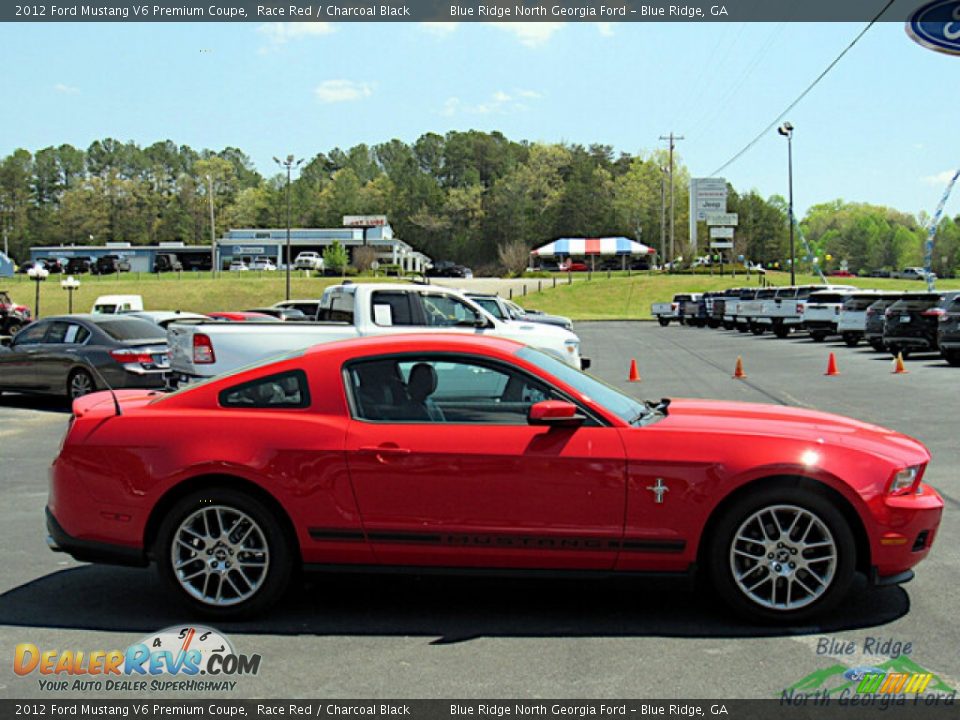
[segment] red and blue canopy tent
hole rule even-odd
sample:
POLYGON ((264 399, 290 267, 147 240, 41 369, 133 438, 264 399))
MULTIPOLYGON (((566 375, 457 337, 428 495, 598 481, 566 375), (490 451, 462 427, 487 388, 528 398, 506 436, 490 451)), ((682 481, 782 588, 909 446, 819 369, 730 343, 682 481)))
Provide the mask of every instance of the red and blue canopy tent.
POLYGON ((656 252, 653 248, 625 237, 606 237, 602 238, 560 238, 530 252, 531 256, 542 258, 568 257, 591 257, 591 267, 596 256, 622 256, 624 264, 627 256, 651 255, 656 252))

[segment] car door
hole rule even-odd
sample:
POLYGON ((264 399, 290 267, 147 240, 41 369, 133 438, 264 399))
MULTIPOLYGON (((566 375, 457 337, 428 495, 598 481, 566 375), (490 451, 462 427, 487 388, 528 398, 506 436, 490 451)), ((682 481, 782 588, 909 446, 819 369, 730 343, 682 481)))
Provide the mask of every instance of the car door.
POLYGON ((610 569, 615 561, 624 522, 626 454, 616 430, 590 417, 579 427, 565 428, 529 425, 526 412, 534 401, 559 398, 557 391, 519 370, 468 355, 420 356, 405 355, 354 362, 343 373, 352 407, 346 442, 348 465, 368 540, 381 562, 402 565, 610 569))
POLYGON ((49 322, 38 322, 30 324, 16 335, 9 350, 0 350, 0 386, 13 390, 36 391, 38 387, 38 381, 35 363, 35 357, 50 326, 49 322))
POLYGON ((90 337, 90 330, 80 323, 70 321, 58 320, 52 322, 43 342, 38 345, 34 358, 34 365, 38 387, 41 391, 64 395, 67 391, 67 377, 72 367, 80 360, 79 352, 90 337))

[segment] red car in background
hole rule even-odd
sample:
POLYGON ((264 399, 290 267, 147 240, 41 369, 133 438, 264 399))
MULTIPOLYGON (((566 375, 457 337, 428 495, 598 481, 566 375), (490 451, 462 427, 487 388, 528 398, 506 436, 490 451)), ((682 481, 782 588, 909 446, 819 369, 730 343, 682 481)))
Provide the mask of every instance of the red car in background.
POLYGON ((219 311, 206 313, 211 318, 218 321, 231 322, 280 322, 278 318, 268 314, 254 311, 219 311))
POLYGON ((564 262, 561 262, 558 267, 559 271, 564 272, 585 272, 589 270, 588 266, 585 262, 579 261, 568 260, 564 262))
POLYGON ((857 570, 880 584, 907 582, 933 543, 944 505, 938 493, 921 482, 930 455, 920 442, 895 432, 837 415, 772 405, 690 400, 642 403, 536 349, 502 339, 452 335, 407 334, 327 343, 168 394, 119 390, 120 415, 109 392, 77 399, 61 452, 53 464, 47 518, 50 545, 85 561, 145 565, 155 561, 169 586, 198 612, 221 619, 253 615, 275 605, 300 566, 431 567, 466 570, 541 570, 607 573, 705 573, 727 605, 752 620, 792 623, 833 607, 846 593, 857 570))

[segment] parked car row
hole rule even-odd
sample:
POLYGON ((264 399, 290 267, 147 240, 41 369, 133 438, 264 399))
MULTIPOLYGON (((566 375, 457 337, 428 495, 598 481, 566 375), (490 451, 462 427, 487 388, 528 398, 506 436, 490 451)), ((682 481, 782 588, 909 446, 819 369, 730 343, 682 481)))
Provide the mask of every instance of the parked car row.
POLYGON ((960 365, 960 291, 882 291, 839 285, 811 285, 758 288, 736 288, 723 291, 675 295, 671 302, 654 303, 652 313, 664 327, 675 321, 697 327, 722 328, 761 336, 767 330, 784 339, 792 333, 805 332, 817 343, 838 335, 850 348, 865 340, 876 350, 906 357, 915 352, 939 352, 950 365, 960 365))

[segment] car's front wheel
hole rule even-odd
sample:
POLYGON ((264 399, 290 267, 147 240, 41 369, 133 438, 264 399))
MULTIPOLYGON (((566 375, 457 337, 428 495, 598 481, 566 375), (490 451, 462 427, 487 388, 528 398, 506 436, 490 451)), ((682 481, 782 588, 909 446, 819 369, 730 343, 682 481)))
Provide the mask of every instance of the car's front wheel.
POLYGON ((941 353, 944 359, 951 365, 956 366, 960 366, 960 350, 941 350, 941 353))
POLYGON ((658 318, 658 323, 659 321, 660 326, 664 327, 668 326, 670 322, 669 319, 660 317, 662 318, 658 318))
POLYGON ((233 619, 256 615, 277 602, 287 589, 292 575, 294 554, 283 528, 274 513, 253 497, 229 488, 217 487, 193 493, 176 503, 164 519, 158 533, 154 552, 161 575, 170 587, 195 611, 212 618, 233 619))
POLYGON ((727 510, 718 522, 707 553, 708 565, 717 592, 732 609, 747 619, 769 622, 797 622, 828 610, 841 600, 848 590, 856 566, 855 541, 848 523, 832 502, 813 490, 793 482, 783 481, 741 498, 727 510))

